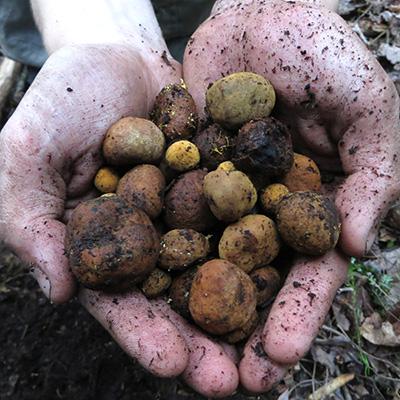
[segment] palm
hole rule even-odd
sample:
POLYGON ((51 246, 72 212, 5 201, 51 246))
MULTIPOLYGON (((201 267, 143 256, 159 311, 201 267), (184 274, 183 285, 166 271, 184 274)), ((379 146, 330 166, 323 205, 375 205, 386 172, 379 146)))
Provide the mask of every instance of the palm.
MULTIPOLYGON (((368 249, 374 237, 379 220, 393 199, 399 194, 400 170, 397 154, 400 146, 398 122, 399 103, 394 86, 374 58, 340 18, 332 12, 300 3, 251 1, 246 3, 232 3, 209 18, 194 34, 185 54, 184 65, 184 78, 197 104, 200 113, 204 113, 205 98, 204 94, 209 84, 222 76, 239 71, 251 71, 261 74, 271 81, 277 93, 276 117, 289 124, 297 151, 310 155, 325 169, 344 172, 347 177, 344 183, 337 187, 336 202, 342 221, 341 249, 348 254, 360 256, 368 249)), ((321 258, 297 260, 272 308, 264 330, 259 330, 247 344, 240 366, 241 383, 252 391, 265 391, 285 373, 281 368, 253 350, 261 344, 272 359, 282 364, 293 364, 306 352, 322 323, 337 289, 346 277, 347 261, 339 251, 333 251, 321 258)))
MULTIPOLYGON (((92 196, 93 178, 101 162, 101 146, 106 131, 111 124, 123 116, 130 115, 146 117, 157 93, 168 83, 178 82, 181 76, 179 64, 172 60, 167 64, 162 57, 149 55, 144 58, 126 47, 113 45, 66 48, 50 57, 17 110, 4 129, 0 138, 1 163, 0 188, 3 193, 10 193, 10 197, 0 199, 0 220, 3 238, 16 252, 33 266, 32 270, 42 288, 53 302, 67 301, 74 293, 75 281, 68 267, 68 261, 64 253, 65 218, 81 199, 92 196)), ((238 384, 238 372, 232 360, 222 347, 194 329, 162 302, 149 302, 138 290, 118 296, 80 289, 79 297, 82 303, 110 333, 127 353, 136 358, 148 370, 162 377, 176 376, 181 373, 188 384, 206 395, 231 393, 238 384)))

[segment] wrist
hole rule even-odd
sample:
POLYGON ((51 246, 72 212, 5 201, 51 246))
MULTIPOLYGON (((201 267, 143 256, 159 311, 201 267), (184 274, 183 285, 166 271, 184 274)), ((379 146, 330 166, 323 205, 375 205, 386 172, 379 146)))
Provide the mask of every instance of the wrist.
POLYGON ((145 55, 150 53, 161 54, 165 51, 169 55, 168 50, 157 21, 150 0, 87 0, 83 2, 79 0, 31 0, 32 8, 36 23, 42 35, 44 44, 49 54, 65 46, 78 45, 104 45, 115 44, 128 46, 145 55))
MULTIPOLYGON (((213 15, 226 10, 235 6, 240 7, 246 4, 250 4, 256 2, 257 4, 257 0, 216 0, 210 15, 213 15)), ((339 0, 296 0, 296 2, 313 5, 327 8, 333 11, 337 11, 339 0)), ((292 2, 292 0, 283 0, 288 1, 292 2)), ((270 0, 271 3, 274 0, 270 0)))

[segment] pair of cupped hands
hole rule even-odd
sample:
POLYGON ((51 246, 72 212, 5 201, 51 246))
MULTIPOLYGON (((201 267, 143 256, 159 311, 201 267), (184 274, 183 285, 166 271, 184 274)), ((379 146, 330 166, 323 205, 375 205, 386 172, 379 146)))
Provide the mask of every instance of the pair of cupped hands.
POLYGON ((338 15, 326 9, 294 2, 246 1, 214 8, 212 16, 201 25, 189 41, 182 66, 165 53, 150 48, 145 51, 121 44, 66 46, 51 55, 0 135, 0 223, 2 239, 23 259, 30 264, 32 272, 45 294, 55 303, 66 302, 77 293, 81 302, 130 356, 134 357, 150 372, 163 377, 180 376, 195 390, 208 397, 222 397, 231 394, 240 385, 252 392, 268 391, 307 351, 327 315, 336 290, 345 282, 349 255, 360 256, 369 250, 376 234, 378 223, 391 203, 399 194, 399 159, 400 155, 399 100, 393 84, 372 55, 338 15), (101 163, 101 144, 108 127, 124 115, 147 117, 155 97, 163 86, 183 78, 196 102, 200 115, 204 116, 205 91, 210 83, 224 75, 240 71, 252 71, 269 78, 277 93, 276 115, 290 127, 296 149, 301 153, 310 155, 325 170, 338 173, 342 178, 325 190, 334 198, 342 220, 342 231, 338 248, 319 258, 298 256, 263 325, 252 335, 239 358, 235 348, 210 338, 181 318, 162 300, 149 301, 137 290, 121 295, 112 295, 77 287, 64 252, 65 223, 74 207, 83 199, 94 197, 93 178, 101 163))

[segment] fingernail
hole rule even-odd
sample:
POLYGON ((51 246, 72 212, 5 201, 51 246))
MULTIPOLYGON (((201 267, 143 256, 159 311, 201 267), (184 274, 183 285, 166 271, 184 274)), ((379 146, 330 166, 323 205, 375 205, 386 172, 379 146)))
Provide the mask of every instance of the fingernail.
POLYGON ((51 284, 50 280, 44 272, 37 267, 32 267, 30 270, 31 275, 35 278, 39 285, 39 286, 44 294, 49 300, 50 298, 51 284))

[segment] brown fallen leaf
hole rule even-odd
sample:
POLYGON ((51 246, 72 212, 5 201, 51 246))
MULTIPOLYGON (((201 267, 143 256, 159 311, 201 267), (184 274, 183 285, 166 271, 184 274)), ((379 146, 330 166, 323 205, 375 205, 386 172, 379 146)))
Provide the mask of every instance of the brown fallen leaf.
POLYGON ((378 345, 388 346, 393 347, 400 346, 400 335, 398 332, 398 328, 388 321, 382 321, 381 317, 376 313, 375 313, 364 320, 363 324, 361 325, 360 330, 362 337, 371 343, 378 345))

